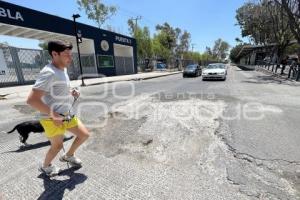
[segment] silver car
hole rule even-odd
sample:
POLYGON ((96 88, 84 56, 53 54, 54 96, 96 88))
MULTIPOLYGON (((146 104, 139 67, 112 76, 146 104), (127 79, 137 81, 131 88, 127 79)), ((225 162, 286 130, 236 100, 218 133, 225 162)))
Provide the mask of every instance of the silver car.
POLYGON ((210 64, 202 70, 202 80, 211 79, 215 79, 224 80, 225 82, 227 73, 226 65, 222 63, 214 63, 210 64))

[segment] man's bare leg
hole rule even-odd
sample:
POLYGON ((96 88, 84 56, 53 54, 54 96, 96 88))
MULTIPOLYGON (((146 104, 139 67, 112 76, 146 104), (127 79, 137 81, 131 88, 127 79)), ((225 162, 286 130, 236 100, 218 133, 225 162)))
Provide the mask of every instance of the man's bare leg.
POLYGON ((46 155, 44 162, 43 167, 48 167, 50 165, 52 161, 63 147, 63 141, 64 137, 63 135, 59 135, 57 136, 53 136, 55 137, 47 138, 50 140, 51 146, 46 155))
POLYGON ((78 126, 68 129, 68 131, 69 131, 75 135, 76 137, 67 153, 65 154, 68 156, 73 156, 75 152, 80 146, 81 144, 87 140, 90 135, 90 134, 86 127, 81 123, 79 123, 78 126))

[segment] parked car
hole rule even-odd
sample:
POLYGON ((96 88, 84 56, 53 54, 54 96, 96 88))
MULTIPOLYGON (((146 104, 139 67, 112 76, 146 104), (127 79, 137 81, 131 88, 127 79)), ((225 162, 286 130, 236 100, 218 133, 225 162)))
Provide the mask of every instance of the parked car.
POLYGON ((202 71, 201 67, 197 64, 190 64, 192 65, 187 65, 184 70, 183 73, 183 77, 189 76, 193 76, 198 77, 196 76, 201 76, 202 71))
POLYGON ((222 63, 213 63, 211 64, 210 64, 206 67, 203 69, 202 74, 202 80, 211 79, 215 79, 226 80, 227 72, 226 65, 225 65, 222 63))
POLYGON ((166 70, 167 66, 165 63, 160 62, 156 64, 156 69, 159 70, 166 70))

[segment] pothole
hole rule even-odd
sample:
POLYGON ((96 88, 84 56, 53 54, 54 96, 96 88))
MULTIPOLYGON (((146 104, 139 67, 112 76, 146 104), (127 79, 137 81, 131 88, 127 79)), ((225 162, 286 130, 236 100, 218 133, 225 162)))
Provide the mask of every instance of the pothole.
POLYGON ((186 166, 197 165, 197 160, 201 159, 201 155, 209 146, 212 142, 212 136, 214 131, 218 126, 217 118, 222 112, 224 107, 224 103, 219 101, 212 102, 195 99, 176 101, 157 101, 157 99, 152 97, 144 98, 141 97, 118 105, 110 112, 106 114, 106 122, 105 126, 94 130, 93 138, 88 146, 88 148, 107 157, 114 157, 121 154, 141 160, 179 166, 188 165, 186 166))
MULTIPOLYGON (((116 116, 120 114, 115 115, 115 113, 109 113, 108 118, 106 124, 103 128, 97 129, 93 131, 94 133, 93 137, 91 141, 88 145, 88 148, 94 151, 102 154, 106 157, 113 157, 124 153, 129 152, 130 146, 137 148, 149 145, 149 140, 153 140, 153 138, 147 137, 138 133, 138 130, 143 123, 145 122, 146 118, 142 118, 138 120, 120 120, 110 115, 113 114, 116 116)), ((130 150, 133 151, 133 149, 130 150)))
POLYGON ((152 96, 147 98, 139 97, 119 104, 106 114, 106 124, 101 128, 93 130, 94 134, 87 147, 91 150, 103 155, 108 158, 122 160, 131 160, 133 167, 140 163, 147 165, 160 164, 185 172, 199 178, 199 180, 209 180, 225 188, 238 188, 241 193, 251 198, 280 199, 295 199, 295 191, 289 182, 261 165, 256 165, 257 162, 250 161, 243 157, 239 157, 230 147, 227 140, 231 140, 230 130, 220 118, 226 106, 224 102, 215 100, 211 101, 199 99, 175 100, 171 98, 167 100, 160 101, 159 99, 152 96))

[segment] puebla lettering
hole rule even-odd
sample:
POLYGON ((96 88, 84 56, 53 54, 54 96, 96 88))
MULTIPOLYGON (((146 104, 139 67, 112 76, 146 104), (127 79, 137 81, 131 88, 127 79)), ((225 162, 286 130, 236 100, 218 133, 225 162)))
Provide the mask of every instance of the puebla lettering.
POLYGON ((20 12, 16 11, 15 13, 13 12, 9 9, 5 9, 1 7, 0 8, 0 17, 4 17, 16 20, 19 20, 24 21, 24 20, 20 12))
POLYGON ((118 36, 115 36, 115 40, 117 41, 126 43, 131 44, 131 40, 130 39, 118 36))

